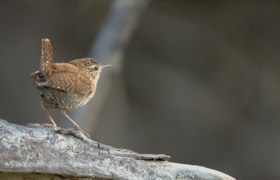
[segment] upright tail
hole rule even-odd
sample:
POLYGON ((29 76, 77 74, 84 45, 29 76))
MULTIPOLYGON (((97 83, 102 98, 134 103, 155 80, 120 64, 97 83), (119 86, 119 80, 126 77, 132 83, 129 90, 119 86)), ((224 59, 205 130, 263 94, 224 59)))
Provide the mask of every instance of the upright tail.
POLYGON ((53 56, 52 47, 49 39, 47 38, 43 39, 42 40, 42 47, 41 52, 40 67, 40 71, 43 75, 47 77, 51 76, 53 69, 53 56))

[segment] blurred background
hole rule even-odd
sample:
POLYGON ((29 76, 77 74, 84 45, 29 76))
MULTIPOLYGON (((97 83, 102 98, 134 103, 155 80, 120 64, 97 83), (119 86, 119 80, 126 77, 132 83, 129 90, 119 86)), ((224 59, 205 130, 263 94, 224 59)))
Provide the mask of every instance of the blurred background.
MULTIPOLYGON (((48 119, 41 109, 38 94, 33 86, 29 74, 38 69, 42 37, 49 37, 52 42, 55 62, 66 62, 73 59, 85 57, 96 57, 101 63, 114 65, 102 72, 95 97, 89 104, 71 114, 81 126, 94 140, 117 147, 130 149, 142 153, 163 153, 173 156, 170 161, 204 166, 224 172, 238 179, 280 179, 280 140, 280 110, 280 60, 280 3, 276 1, 208 1, 168 0, 135 1, 117 0, 69 0, 51 1, 21 0, 0 1, 0 118, 17 124, 36 123, 47 123, 48 119), (131 7, 123 10, 127 4, 131 7)), ((51 111, 60 126, 70 127, 59 113, 51 111)))

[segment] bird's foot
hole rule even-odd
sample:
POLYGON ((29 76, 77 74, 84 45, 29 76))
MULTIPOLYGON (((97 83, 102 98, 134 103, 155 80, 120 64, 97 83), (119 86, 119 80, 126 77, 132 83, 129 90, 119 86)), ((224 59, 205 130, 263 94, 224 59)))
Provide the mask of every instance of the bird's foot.
POLYGON ((71 135, 79 139, 86 141, 87 139, 87 142, 90 137, 89 134, 88 134, 85 132, 79 129, 74 128, 66 129, 60 128, 62 129, 58 129, 57 128, 56 133, 66 135, 71 135))
POLYGON ((57 128, 57 125, 45 123, 44 124, 40 124, 40 126, 47 128, 57 128))
POLYGON ((27 125, 28 127, 32 127, 39 128, 37 127, 42 128, 52 128, 55 129, 60 127, 55 126, 57 125, 49 124, 45 124, 47 123, 42 124, 34 123, 35 124, 31 123, 28 123, 27 125))
POLYGON ((89 138, 90 138, 90 135, 84 131, 79 127, 76 127, 76 125, 73 129, 73 131, 79 131, 83 133, 83 134, 89 138))

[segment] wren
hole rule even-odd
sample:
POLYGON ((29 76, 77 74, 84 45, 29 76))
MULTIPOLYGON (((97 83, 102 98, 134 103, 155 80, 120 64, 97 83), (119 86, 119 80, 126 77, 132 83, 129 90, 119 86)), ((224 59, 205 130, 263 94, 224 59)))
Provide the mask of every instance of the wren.
POLYGON ((96 89, 98 80, 101 72, 104 67, 111 66, 109 65, 102 65, 98 63, 95 59, 91 58, 84 58, 72 60, 67 63, 54 63, 53 58, 52 46, 51 45, 50 40, 46 38, 47 39, 42 39, 42 43, 41 56, 40 61, 39 70, 31 74, 34 85, 37 89, 39 93, 41 100, 42 107, 49 119, 52 127, 58 127, 49 112, 49 109, 55 109, 59 111, 73 124, 76 129, 82 130, 77 123, 67 115, 67 112, 74 110, 84 105, 94 96, 96 89))

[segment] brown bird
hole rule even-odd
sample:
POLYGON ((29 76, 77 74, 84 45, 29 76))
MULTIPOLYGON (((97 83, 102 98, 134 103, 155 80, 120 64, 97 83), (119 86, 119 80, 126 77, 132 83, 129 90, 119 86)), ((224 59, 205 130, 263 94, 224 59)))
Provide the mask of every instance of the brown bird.
POLYGON ((53 58, 53 54, 51 45, 50 40, 46 38, 47 39, 42 39, 42 46, 40 63, 39 70, 31 74, 33 81, 35 86, 39 92, 41 99, 43 109, 46 113, 53 127, 57 126, 55 122, 49 113, 48 109, 55 109, 60 111, 70 122, 74 124, 75 128, 82 130, 77 123, 69 117, 66 113, 70 111, 80 107, 86 104, 94 95, 96 90, 96 86, 101 72, 103 68, 110 65, 102 65, 98 63, 95 59, 89 58, 76 59, 71 61, 67 63, 54 63, 53 58))

